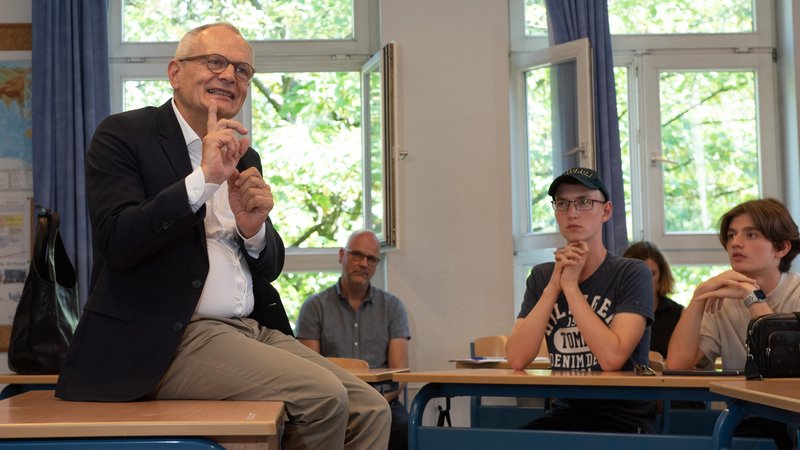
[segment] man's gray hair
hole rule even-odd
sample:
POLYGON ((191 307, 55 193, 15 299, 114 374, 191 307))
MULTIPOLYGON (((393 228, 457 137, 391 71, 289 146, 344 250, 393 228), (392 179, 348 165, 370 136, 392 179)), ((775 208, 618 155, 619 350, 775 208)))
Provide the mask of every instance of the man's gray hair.
POLYGON ((376 242, 380 245, 380 241, 377 236, 372 230, 366 229, 359 229, 351 233, 347 241, 347 245, 348 249, 352 240, 359 236, 363 234, 369 234, 374 238, 376 242))
POLYGON ((196 55, 193 55, 193 47, 198 36, 205 30, 212 27, 225 27, 241 37, 247 43, 252 58, 254 54, 252 47, 242 35, 238 28, 227 22, 218 22, 216 23, 206 24, 195 28, 187 32, 180 40, 176 49, 174 59, 179 60, 196 55))

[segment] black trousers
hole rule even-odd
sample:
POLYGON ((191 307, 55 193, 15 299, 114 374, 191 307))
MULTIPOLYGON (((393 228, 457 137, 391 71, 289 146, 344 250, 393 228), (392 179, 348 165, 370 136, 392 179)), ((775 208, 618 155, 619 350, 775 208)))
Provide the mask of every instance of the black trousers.
POLYGON ((392 417, 389 443, 388 448, 390 450, 408 450, 408 414, 403 404, 398 399, 394 399, 390 404, 392 417))

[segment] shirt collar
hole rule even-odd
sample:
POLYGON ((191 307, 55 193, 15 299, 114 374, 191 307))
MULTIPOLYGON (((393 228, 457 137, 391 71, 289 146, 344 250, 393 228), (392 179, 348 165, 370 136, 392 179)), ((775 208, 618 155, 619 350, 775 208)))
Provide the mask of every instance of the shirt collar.
POLYGON ((191 127, 182 115, 176 105, 174 97, 171 102, 172 107, 174 112, 176 116, 183 134, 187 147, 195 141, 200 140, 200 138, 198 135, 191 127))
MULTIPOLYGON (((341 285, 342 281, 340 276, 335 286, 336 293, 338 297, 342 300, 347 301, 347 299, 343 296, 342 291, 341 285)), ((374 292, 370 283, 368 290, 367 295, 363 303, 373 303, 373 294, 374 292)))

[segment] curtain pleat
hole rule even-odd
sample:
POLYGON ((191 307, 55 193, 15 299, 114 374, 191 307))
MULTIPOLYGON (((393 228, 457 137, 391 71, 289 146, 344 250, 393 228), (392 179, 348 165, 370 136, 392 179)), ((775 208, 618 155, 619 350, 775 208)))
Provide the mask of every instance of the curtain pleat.
POLYGON ((85 154, 97 124, 109 114, 110 102, 107 20, 107 0, 33 0, 32 5, 33 161, 34 196, 36 204, 58 211, 61 217, 61 235, 68 253, 77 270, 82 304, 88 292, 91 266, 91 236, 85 192, 85 154))
POLYGON ((603 235, 606 248, 617 254, 621 254, 628 247, 618 121, 613 66, 613 59, 608 14, 607 0, 547 0, 546 4, 550 22, 550 28, 555 45, 583 38, 588 38, 592 48, 594 71, 594 81, 595 150, 597 157, 597 170, 608 186, 613 206, 612 218, 604 224, 603 235))

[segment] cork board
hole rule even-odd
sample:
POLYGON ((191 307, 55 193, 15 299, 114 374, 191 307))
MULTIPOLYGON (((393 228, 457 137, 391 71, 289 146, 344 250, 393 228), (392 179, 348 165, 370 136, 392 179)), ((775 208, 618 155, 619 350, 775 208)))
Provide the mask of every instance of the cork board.
POLYGON ((0 51, 32 51, 32 25, 29 23, 20 23, 18 24, 0 24, 0 51))

